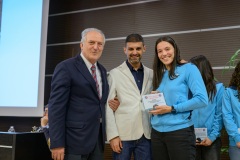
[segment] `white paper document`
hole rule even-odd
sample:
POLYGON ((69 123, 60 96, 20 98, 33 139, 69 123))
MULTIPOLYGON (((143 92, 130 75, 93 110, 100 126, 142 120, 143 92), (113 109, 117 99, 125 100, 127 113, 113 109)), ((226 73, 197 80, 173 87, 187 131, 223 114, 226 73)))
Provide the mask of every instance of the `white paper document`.
POLYGON ((163 93, 155 93, 157 94, 153 94, 143 95, 142 98, 145 109, 146 110, 152 110, 155 108, 152 106, 156 105, 158 106, 165 105, 166 105, 165 99, 163 93))
POLYGON ((207 128, 194 128, 196 137, 196 139, 199 139, 200 137, 201 141, 205 139, 206 137, 207 139, 207 128))

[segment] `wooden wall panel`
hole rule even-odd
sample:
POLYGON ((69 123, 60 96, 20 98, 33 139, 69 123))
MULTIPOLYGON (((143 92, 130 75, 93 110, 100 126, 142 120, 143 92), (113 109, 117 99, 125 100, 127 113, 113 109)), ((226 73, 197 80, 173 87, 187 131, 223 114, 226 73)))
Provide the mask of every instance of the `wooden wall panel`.
POLYGON ((53 46, 51 46, 47 47, 46 64, 46 69, 45 74, 48 75, 53 73, 55 68, 58 63, 66 59, 73 57, 77 54, 80 53, 80 45, 78 44, 73 44, 69 45, 53 46))
POLYGON ((65 1, 54 0, 50 0, 50 4, 49 13, 50 15, 53 14, 63 13, 73 11, 75 11, 87 9, 96 8, 109 6, 123 4, 127 3, 136 2, 140 0, 105 0, 101 1, 95 0, 71 0, 71 2, 70 3, 65 1))
POLYGON ((172 1, 159 1, 134 5, 99 10, 86 12, 82 12, 57 16, 49 17, 49 32, 51 36, 48 36, 48 44, 66 42, 79 41, 80 37, 80 33, 84 28, 91 27, 95 27, 103 30, 107 38, 124 37, 130 33, 137 32, 143 35, 149 34, 164 33, 180 31, 184 31, 204 29, 211 28, 232 26, 239 25, 238 19, 240 19, 240 14, 238 11, 238 6, 240 5, 240 1, 215 1, 214 3, 211 1, 183 1, 176 0, 172 1))

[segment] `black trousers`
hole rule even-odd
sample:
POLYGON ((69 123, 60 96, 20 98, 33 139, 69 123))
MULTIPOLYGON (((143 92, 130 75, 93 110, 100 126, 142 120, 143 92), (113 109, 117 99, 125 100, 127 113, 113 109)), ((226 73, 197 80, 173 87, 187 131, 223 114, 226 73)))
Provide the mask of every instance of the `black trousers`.
POLYGON ((104 160, 104 156, 103 145, 106 145, 101 143, 103 143, 102 136, 103 138, 102 133, 102 125, 100 125, 98 140, 95 147, 94 146, 94 150, 90 153, 86 155, 80 155, 66 154, 64 160, 104 160))
POLYGON ((153 129, 152 130, 151 136, 152 146, 153 160, 195 160, 196 154, 196 149, 195 140, 196 140, 194 132, 194 127, 192 126, 190 127, 170 132, 159 132, 153 129))

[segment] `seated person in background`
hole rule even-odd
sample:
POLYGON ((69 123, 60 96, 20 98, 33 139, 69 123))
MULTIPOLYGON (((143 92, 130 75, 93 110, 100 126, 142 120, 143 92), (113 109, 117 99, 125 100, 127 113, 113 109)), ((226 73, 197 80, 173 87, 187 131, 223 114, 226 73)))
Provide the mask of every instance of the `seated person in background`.
POLYGON ((41 119, 41 126, 42 130, 44 133, 45 137, 47 141, 48 146, 50 147, 49 131, 48 127, 49 129, 48 122, 48 103, 44 108, 44 114, 42 118, 41 119))

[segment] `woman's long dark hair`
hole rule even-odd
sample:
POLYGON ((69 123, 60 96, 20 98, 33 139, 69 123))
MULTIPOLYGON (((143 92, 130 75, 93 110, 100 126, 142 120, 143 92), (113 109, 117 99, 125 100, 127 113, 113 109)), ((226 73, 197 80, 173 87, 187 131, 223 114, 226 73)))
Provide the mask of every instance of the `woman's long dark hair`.
POLYGON ((173 39, 169 36, 163 36, 159 38, 158 38, 155 44, 155 53, 153 67, 153 90, 156 90, 161 82, 163 77, 164 72, 166 69, 164 64, 160 61, 158 57, 157 46, 160 42, 164 41, 169 43, 173 46, 174 50, 174 58, 172 63, 171 66, 169 73, 169 77, 170 79, 174 79, 178 76, 175 74, 175 70, 176 66, 182 64, 180 61, 181 61, 180 56, 180 51, 177 45, 173 39))
POLYGON ((239 61, 236 66, 234 71, 232 75, 232 77, 230 81, 229 86, 235 86, 237 88, 238 94, 238 98, 240 101, 240 61, 239 61))
POLYGON ((209 100, 213 101, 213 100, 215 96, 217 91, 216 86, 216 81, 214 80, 214 76, 212 68, 210 63, 206 57, 202 55, 198 55, 200 56, 196 56, 190 59, 190 62, 196 65, 200 72, 202 77, 208 94, 209 100))

